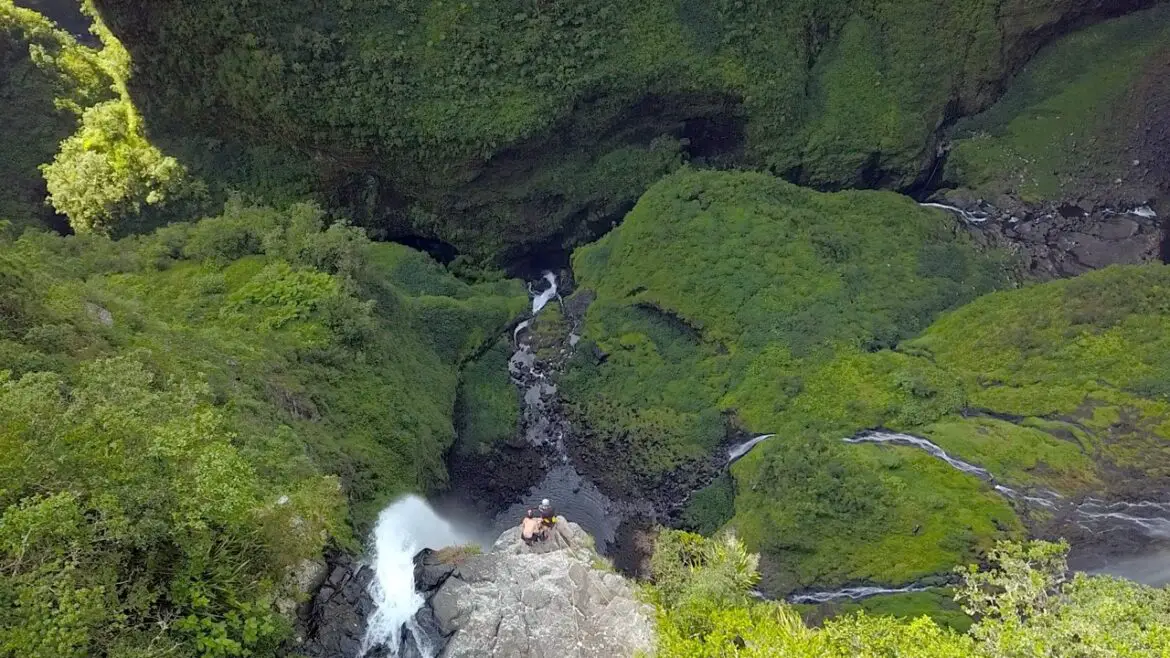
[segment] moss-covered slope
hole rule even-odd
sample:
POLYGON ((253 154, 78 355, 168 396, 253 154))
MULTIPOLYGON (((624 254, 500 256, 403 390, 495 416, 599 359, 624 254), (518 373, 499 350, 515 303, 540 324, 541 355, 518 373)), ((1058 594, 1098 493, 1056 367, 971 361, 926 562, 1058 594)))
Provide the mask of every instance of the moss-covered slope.
POLYGON ((39 658, 102 655, 271 655, 288 633, 296 594, 290 571, 302 572, 330 538, 352 547, 351 527, 363 533, 390 496, 435 489, 447 482, 444 456, 454 439, 454 410, 459 367, 524 309, 528 299, 518 281, 469 287, 405 246, 370 243, 356 230, 338 224, 325 230, 323 213, 305 204, 281 211, 234 202, 220 216, 117 242, 93 235, 63 238, 30 231, 16 241, 0 233, 0 493, 0 639, 7 654, 39 658))
POLYGON ((1058 0, 1040 5, 1019 0, 749 2, 674 0, 631 3, 506 0, 494 2, 359 1, 342 3, 96 0, 104 18, 133 54, 135 98, 164 145, 241 186, 300 192, 314 187, 367 222, 392 232, 439 237, 476 256, 507 257, 540 244, 569 245, 621 213, 651 182, 689 157, 751 163, 813 185, 908 185, 933 155, 933 133, 946 118, 986 107, 1004 76, 1024 61, 1045 38, 1073 20, 1127 10, 1145 1, 1058 0))
MULTIPOLYGON (((827 372, 833 388, 806 385, 772 430, 786 438, 813 427, 830 440, 870 427, 887 427, 927 437, 955 456, 988 469, 1000 483, 1024 491, 1055 491, 1072 500, 1085 495, 1147 500, 1170 487, 1170 404, 1167 400, 1170 271, 1161 266, 1111 268, 1070 280, 985 296, 937 320, 921 337, 904 342, 896 351, 840 357, 804 381, 819 381, 827 372), (894 359, 907 365, 891 373, 876 365, 894 359), (889 406, 874 406, 874 401, 897 399, 907 391, 911 395, 889 406), (933 371, 930 381, 907 373, 933 371), (852 408, 839 406, 838 400, 859 401, 852 408)), ((775 559, 775 569, 786 576, 773 583, 808 583, 810 577, 901 581, 953 563, 964 540, 1019 528, 988 486, 908 448, 853 446, 832 448, 844 456, 813 461, 797 440, 785 438, 764 444, 732 469, 736 482, 734 525, 775 559), (944 540, 920 541, 938 532, 944 540)), ((1048 517, 1033 510, 1031 521, 1043 524, 1048 517)), ((1074 526, 1058 526, 1052 531, 1080 533, 1074 526)))
POLYGON ((1170 64, 1170 7, 1162 6, 1071 34, 1041 51, 1010 84, 1003 98, 986 112, 959 122, 954 131, 956 140, 947 164, 946 177, 954 184, 970 187, 985 195, 1014 194, 1026 201, 1146 202, 1152 197, 1170 192, 1170 179, 1165 172, 1170 156, 1170 120, 1165 119, 1170 96, 1165 83, 1167 68, 1170 64))
MULTIPOLYGON (((816 193, 761 174, 682 171, 653 186, 617 230, 573 256, 579 284, 597 295, 586 316, 584 346, 564 380, 565 390, 591 432, 581 451, 597 464, 595 475, 614 489, 651 490, 678 478, 678 469, 706 459, 732 430, 784 432, 773 449, 792 452, 787 472, 809 478, 803 485, 750 456, 736 468, 737 480, 769 483, 757 490, 777 516, 758 515, 744 534, 751 544, 776 554, 786 545, 832 560, 846 572, 853 568, 875 578, 886 574, 874 565, 862 568, 843 544, 869 527, 871 542, 903 528, 908 537, 916 524, 907 505, 929 505, 939 532, 913 536, 918 547, 950 541, 946 559, 923 555, 930 566, 902 566, 917 573, 942 568, 969 546, 968 535, 950 533, 944 520, 970 515, 974 535, 992 536, 991 517, 1001 518, 1005 529, 1016 527, 1010 509, 972 483, 919 455, 906 454, 884 464, 878 451, 840 447, 835 442, 860 425, 876 424, 890 408, 911 417, 944 402, 923 393, 933 379, 929 368, 893 359, 873 367, 901 384, 883 396, 836 396, 838 378, 859 378, 845 363, 865 361, 865 351, 891 346, 923 329, 941 311, 967 301, 1001 283, 998 256, 977 254, 948 217, 893 194, 868 192, 816 193), (955 488, 953 497, 923 484, 922 473, 955 488), (839 523, 807 521, 812 509, 826 509, 839 523), (821 393, 811 414, 804 407, 809 391, 821 393)), ((698 525, 722 523, 729 513, 725 496, 712 493, 698 525)), ((799 581, 841 578, 808 566, 799 581)))

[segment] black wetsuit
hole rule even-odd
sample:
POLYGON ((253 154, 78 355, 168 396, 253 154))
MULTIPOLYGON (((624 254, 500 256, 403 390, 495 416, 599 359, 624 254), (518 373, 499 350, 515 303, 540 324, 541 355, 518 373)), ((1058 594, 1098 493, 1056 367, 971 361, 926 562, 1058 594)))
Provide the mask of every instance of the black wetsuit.
POLYGON ((537 512, 544 522, 545 524, 550 526, 556 522, 556 513, 555 508, 551 505, 546 506, 542 505, 537 508, 537 512))

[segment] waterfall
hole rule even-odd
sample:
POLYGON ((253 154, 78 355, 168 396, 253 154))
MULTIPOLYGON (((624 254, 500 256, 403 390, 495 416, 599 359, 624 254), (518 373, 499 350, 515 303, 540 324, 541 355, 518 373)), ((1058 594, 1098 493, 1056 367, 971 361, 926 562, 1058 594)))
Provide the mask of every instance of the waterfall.
POLYGON ((774 434, 765 434, 753 438, 738 445, 731 447, 728 452, 727 462, 729 465, 744 456, 754 447, 765 440, 774 436, 774 434))
POLYGON ((1116 529, 1120 526, 1136 527, 1147 536, 1157 538, 1170 538, 1170 503, 1151 501, 1109 503, 1095 498, 1089 498, 1075 510, 1081 527, 1094 533, 1116 529), (1089 526, 1096 523, 1100 530, 1095 530, 1089 526))
POLYGON ((957 207, 945 204, 928 202, 919 204, 919 206, 940 209, 949 212, 958 216, 965 221, 971 223, 981 223, 986 221, 990 218, 986 213, 978 212, 970 212, 957 207))
MULTIPOLYGON (((1170 537, 1170 502, 1147 501, 1129 502, 1108 502, 1094 498, 1089 498, 1071 510, 1080 527, 1094 534, 1127 529, 1134 530, 1147 537, 1164 539, 1170 537)), ((888 443, 917 447, 946 462, 955 469, 990 482, 996 492, 1010 499, 1019 500, 1057 512, 1068 510, 1069 506, 1061 494, 1047 489, 1038 489, 1031 495, 1022 494, 1016 490, 996 482, 994 476, 985 469, 952 457, 940 447, 927 439, 905 434, 885 432, 867 432, 843 440, 848 443, 888 443)))
POLYGON ((947 454, 941 447, 926 439, 905 434, 884 432, 865 432, 855 437, 844 439, 845 443, 889 443, 916 447, 924 450, 933 456, 946 462, 956 469, 988 481, 994 480, 992 476, 987 470, 966 462, 954 458, 947 454))
POLYGON ((550 272, 545 272, 542 277, 549 283, 549 288, 538 294, 536 294, 532 302, 532 315, 534 316, 538 314, 550 300, 557 296, 558 292, 557 280, 555 275, 550 272))
MULTIPOLYGON (((374 559, 375 577, 370 586, 370 594, 377 608, 369 619, 361 654, 380 646, 389 647, 392 656, 398 656, 404 626, 411 629, 410 635, 416 643, 426 642, 425 635, 415 625, 414 617, 425 601, 415 589, 413 556, 425 547, 435 549, 472 542, 473 538, 458 531, 436 513, 424 499, 411 495, 397 500, 381 512, 374 530, 374 559)), ((430 657, 435 653, 432 647, 416 646, 419 655, 430 657)))
POLYGON ((1130 214, 1147 219, 1157 219, 1157 214, 1150 206, 1140 206, 1129 211, 1130 214))

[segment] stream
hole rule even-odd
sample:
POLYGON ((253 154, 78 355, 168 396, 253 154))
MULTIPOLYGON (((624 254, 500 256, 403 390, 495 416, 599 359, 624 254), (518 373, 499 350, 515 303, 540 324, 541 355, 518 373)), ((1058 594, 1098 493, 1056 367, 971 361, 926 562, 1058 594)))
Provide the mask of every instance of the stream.
MULTIPOLYGON (((479 518, 458 528, 435 512, 425 500, 414 496, 399 500, 383 511, 374 530, 374 561, 376 576, 369 589, 377 608, 370 621, 362 652, 376 646, 397 647, 391 653, 433 658, 434 652, 414 624, 414 616, 424 601, 414 590, 412 558, 419 550, 468 543, 487 545, 544 498, 550 498, 559 513, 579 524, 596 539, 599 552, 607 554, 616 548, 622 523, 629 518, 654 516, 649 504, 612 500, 578 471, 564 446, 573 429, 561 408, 553 371, 536 356, 530 341, 531 321, 552 302, 561 302, 558 278, 548 271, 528 289, 532 297, 531 314, 511 332, 514 351, 508 363, 509 375, 518 392, 521 406, 519 436, 526 445, 541 450, 544 474, 537 484, 513 500, 491 519, 479 518), (404 636, 412 646, 402 646, 404 636)), ((908 434, 874 430, 841 439, 848 444, 891 444, 922 450, 958 471, 984 480, 1005 498, 1070 519, 1089 534, 1136 533, 1150 539, 1170 539, 1170 501, 1110 502, 1090 497, 1077 502, 1048 489, 1017 490, 998 482, 988 470, 953 456, 928 439, 908 434)), ((1158 586, 1170 581, 1170 548, 1162 547, 1152 553, 1109 559, 1099 565, 1086 560, 1075 567, 1093 573, 1111 573, 1158 586)), ((830 591, 804 591, 787 598, 792 603, 813 604, 862 599, 878 595, 926 591, 930 587, 915 583, 897 588, 856 585, 830 591)), ((729 466, 775 434, 759 434, 727 448, 725 464, 729 466)), ((924 204, 950 211, 965 212, 938 204, 924 204)), ((977 216, 963 217, 970 222, 982 221, 977 216)))
MULTIPOLYGON (((988 482, 996 492, 1008 499, 1068 518, 1091 535, 1118 533, 1136 534, 1156 545, 1152 550, 1130 556, 1070 556, 1070 563, 1076 570, 1115 575, 1153 586, 1161 586, 1170 582, 1170 523, 1170 502, 1152 501, 1108 501, 1088 496, 1078 503, 1050 489, 1036 488, 1025 493, 999 483, 988 470, 954 457, 929 439, 902 433, 879 431, 867 431, 841 440, 850 444, 866 443, 899 445, 922 450, 959 471, 988 482)), ((788 597, 788 602, 814 604, 847 600, 858 600, 876 595, 923 591, 930 588, 913 584, 902 588, 855 586, 829 591, 804 592, 788 597)), ((729 464, 743 457, 753 448, 774 435, 764 433, 731 448, 728 455, 729 464)))
POLYGON ((533 352, 528 331, 533 319, 551 303, 560 301, 558 279, 552 272, 545 272, 540 280, 528 287, 532 297, 531 316, 517 325, 511 335, 515 350, 508 363, 509 377, 518 390, 521 408, 519 433, 526 445, 541 449, 544 459, 544 478, 492 518, 466 518, 458 526, 449 520, 459 515, 446 509, 442 516, 423 499, 414 495, 402 498, 383 510, 374 529, 373 564, 377 573, 368 590, 376 606, 363 641, 362 653, 389 650, 391 656, 409 655, 433 658, 435 651, 414 618, 425 601, 415 590, 413 556, 422 549, 472 543, 489 547, 501 533, 518 523, 528 509, 537 506, 544 497, 550 499, 560 515, 578 524, 594 537, 599 552, 606 554, 615 546, 620 525, 630 516, 649 514, 648 506, 610 500, 595 484, 579 473, 565 449, 564 438, 573 430, 562 412, 552 374, 533 352))

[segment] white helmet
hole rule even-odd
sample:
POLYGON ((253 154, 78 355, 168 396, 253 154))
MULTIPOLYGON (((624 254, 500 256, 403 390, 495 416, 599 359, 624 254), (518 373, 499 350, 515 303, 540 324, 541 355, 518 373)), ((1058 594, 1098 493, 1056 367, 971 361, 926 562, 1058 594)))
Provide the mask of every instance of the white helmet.
POLYGON ((546 499, 542 499, 541 504, 542 506, 546 506, 550 505, 550 503, 549 499, 545 498, 546 499))

